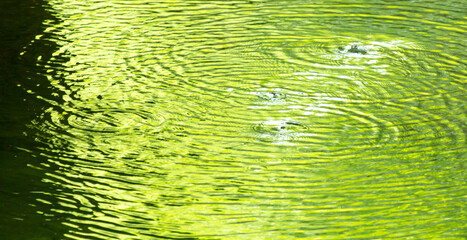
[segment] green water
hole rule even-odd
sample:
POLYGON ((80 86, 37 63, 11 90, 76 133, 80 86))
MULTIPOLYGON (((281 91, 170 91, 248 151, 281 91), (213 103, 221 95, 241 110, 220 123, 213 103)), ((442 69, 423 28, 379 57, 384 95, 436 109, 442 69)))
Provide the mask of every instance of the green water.
POLYGON ((41 20, 41 28, 18 53, 22 71, 37 73, 13 85, 23 91, 30 104, 38 104, 20 133, 6 136, 15 140, 5 155, 9 165, 3 178, 28 184, 10 185, 1 192, 10 210, 2 211, 5 239, 462 239, 467 236, 466 185, 467 129, 466 9, 462 1, 262 1, 188 1, 50 0, 41 6, 48 15, 41 20))

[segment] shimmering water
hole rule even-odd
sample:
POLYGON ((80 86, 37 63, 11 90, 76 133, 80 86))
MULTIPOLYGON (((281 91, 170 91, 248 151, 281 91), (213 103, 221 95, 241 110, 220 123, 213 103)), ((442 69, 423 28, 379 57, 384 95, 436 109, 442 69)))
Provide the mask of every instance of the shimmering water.
MULTIPOLYGON (((18 139, 5 145, 2 162, 9 167, 2 169, 6 189, 0 193, 9 209, 2 211, 5 239, 461 239, 467 236, 466 194, 467 74, 465 55, 466 43, 466 9, 462 1, 262 1, 187 1, 52 0, 36 5, 44 12, 38 32, 22 45, 17 55, 19 70, 25 77, 9 81, 33 109, 25 124, 3 134, 4 139, 18 139)), ((8 122, 20 121, 10 115, 8 122)))

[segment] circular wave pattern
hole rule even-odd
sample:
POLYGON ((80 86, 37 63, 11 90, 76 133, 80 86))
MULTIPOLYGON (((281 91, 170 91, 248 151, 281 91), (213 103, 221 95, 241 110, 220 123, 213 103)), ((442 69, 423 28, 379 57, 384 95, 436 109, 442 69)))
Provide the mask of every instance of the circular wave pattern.
POLYGON ((48 26, 60 48, 54 55, 69 54, 70 61, 63 63, 53 58, 44 65, 54 86, 66 93, 63 97, 64 103, 48 110, 31 125, 45 134, 37 140, 47 142, 50 149, 41 149, 40 154, 49 156, 44 181, 60 191, 38 197, 39 204, 49 211, 44 216, 60 219, 67 231, 63 238, 76 239, 278 239, 332 238, 340 235, 350 239, 430 236, 449 239, 461 236, 466 216, 462 213, 465 172, 459 160, 465 158, 466 128, 465 62, 463 58, 465 25, 456 1, 426 5, 421 3, 366 1, 311 4, 304 1, 208 1, 135 1, 130 3, 118 1, 51 1, 52 8, 64 23, 59 26, 48 26))

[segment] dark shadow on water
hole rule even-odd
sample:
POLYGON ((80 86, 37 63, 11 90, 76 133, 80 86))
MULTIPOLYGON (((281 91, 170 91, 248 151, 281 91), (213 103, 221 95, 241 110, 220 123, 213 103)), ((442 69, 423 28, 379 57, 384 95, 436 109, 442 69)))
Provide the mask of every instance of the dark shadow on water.
POLYGON ((48 213, 50 207, 39 207, 36 199, 43 195, 45 199, 55 191, 52 187, 41 181, 46 171, 36 167, 46 162, 46 158, 34 150, 43 147, 35 139, 38 131, 27 127, 43 110, 48 108, 52 105, 36 97, 39 96, 60 103, 61 93, 57 90, 52 88, 45 74, 45 70, 36 63, 39 56, 46 61, 58 47, 46 40, 34 39, 38 35, 43 34, 46 27, 43 21, 57 22, 47 9, 46 1, 40 0, 1 0, 0 5, 0 146, 0 239, 63 239, 63 234, 67 231, 66 226, 62 225, 59 218, 48 213))

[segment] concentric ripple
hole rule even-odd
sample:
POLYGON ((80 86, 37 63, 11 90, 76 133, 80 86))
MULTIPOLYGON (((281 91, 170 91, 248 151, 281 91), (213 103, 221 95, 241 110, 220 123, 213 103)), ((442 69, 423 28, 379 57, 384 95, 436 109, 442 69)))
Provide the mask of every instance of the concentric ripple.
POLYGON ((51 11, 62 21, 60 25, 46 25, 50 40, 59 46, 47 61, 37 61, 54 88, 62 91, 60 104, 35 92, 39 101, 48 101, 53 105, 29 125, 37 131, 36 141, 46 143, 47 149, 25 149, 35 155, 46 156, 48 161, 33 167, 44 170, 43 182, 51 187, 37 191, 37 214, 62 225, 61 239, 389 239, 413 238, 458 239, 464 235, 467 218, 464 210, 466 142, 466 81, 464 5, 457 1, 431 2, 409 1, 348 1, 326 2, 294 1, 146 1, 93 0, 89 1, 55 0, 50 2, 51 11), (59 61, 57 56, 68 56, 69 62, 59 61))
POLYGON ((258 133, 260 138, 271 139, 280 143, 295 138, 300 138, 313 135, 312 133, 308 133, 309 131, 307 126, 299 122, 285 119, 286 120, 271 120, 265 121, 258 123, 253 127, 254 131, 258 133))

